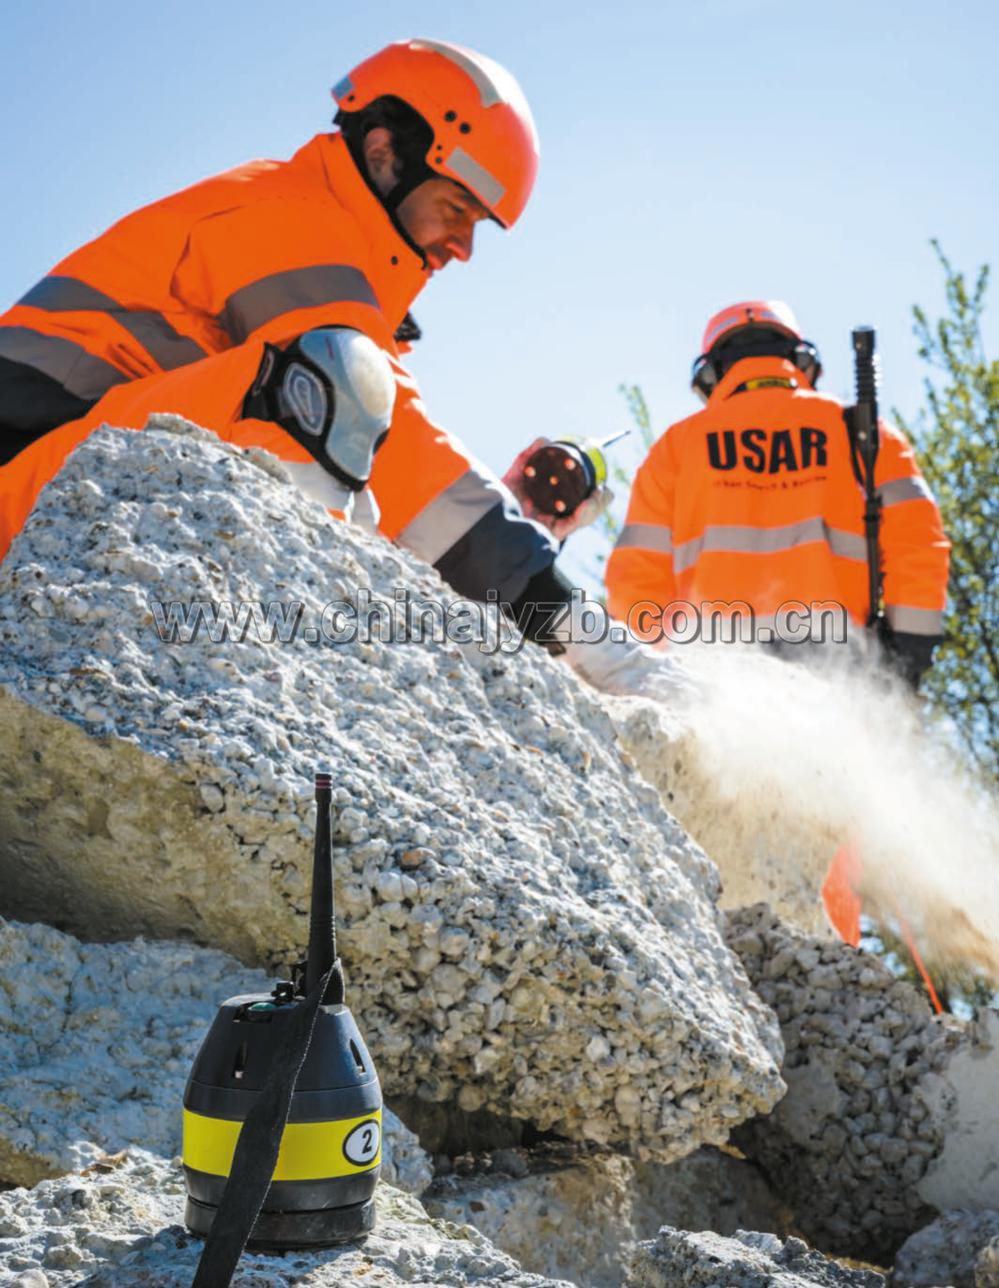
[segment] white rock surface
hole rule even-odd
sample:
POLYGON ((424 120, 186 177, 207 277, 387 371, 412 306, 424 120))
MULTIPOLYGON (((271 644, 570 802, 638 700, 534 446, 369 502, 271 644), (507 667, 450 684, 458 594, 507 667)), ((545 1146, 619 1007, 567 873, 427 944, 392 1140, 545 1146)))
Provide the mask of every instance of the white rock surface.
POLYGON ((930 1116, 944 1123, 944 1146, 918 1185, 919 1193, 926 1203, 942 1211, 959 1208, 999 1210, 999 1012, 986 1009, 968 1031, 968 1041, 955 1051, 941 1074, 930 1074, 923 1080, 922 1089, 930 1116))
POLYGON ((0 570, 0 876, 7 913, 106 938, 138 934, 199 939, 259 966, 302 956, 313 822, 312 773, 326 763, 335 775, 339 906, 354 1009, 378 1062, 385 1090, 531 1120, 571 1137, 621 1144, 666 1161, 726 1138, 734 1123, 771 1107, 782 1092, 778 1030, 718 934, 715 871, 616 751, 611 721, 589 692, 560 664, 530 646, 513 659, 450 643, 264 644, 255 638, 163 644, 154 629, 151 601, 298 602, 314 624, 326 603, 369 587, 392 603, 397 588, 434 603, 443 590, 435 573, 392 547, 339 523, 300 496, 274 458, 238 451, 190 425, 166 417, 139 434, 102 428, 83 444, 44 493, 0 570))
MULTIPOLYGON (((180 1288, 191 1283, 203 1244, 183 1227, 184 1185, 179 1164, 142 1151, 130 1151, 126 1158, 94 1163, 87 1172, 42 1182, 33 1190, 16 1189, 0 1196, 0 1266, 8 1277, 0 1281, 2 1288, 112 1288, 180 1288)), ((572 1288, 522 1271, 473 1229, 461 1230, 430 1219, 416 1198, 382 1184, 376 1191, 377 1219, 375 1230, 363 1243, 309 1253, 299 1252, 276 1255, 245 1253, 238 1265, 232 1288, 341 1288, 347 1284, 390 1288, 404 1284, 421 1288, 462 1288, 467 1284, 495 1283, 514 1288, 572 1288)))
MULTIPOLYGON (((22 925, 0 919, 0 1181, 24 1186, 90 1165, 98 1157, 136 1146, 167 1156, 179 1152, 183 1090, 193 1059, 221 1000, 238 993, 268 991, 274 982, 222 953, 186 944, 137 941, 103 945, 82 943, 45 925, 22 925)), ((386 1108, 384 1117, 382 1177, 395 1186, 418 1195, 430 1181, 433 1167, 413 1134, 386 1108)))
POLYGON ((621 1155, 600 1154, 567 1160, 541 1150, 498 1151, 488 1160, 490 1172, 439 1177, 421 1199, 430 1214, 460 1225, 473 1225, 527 1269, 591 1288, 618 1288, 624 1281, 625 1263, 637 1241, 653 1237, 662 1224, 732 1235, 739 1227, 786 1232, 789 1213, 775 1200, 752 1164, 707 1146, 675 1164, 637 1163, 621 1155))
POLYGON ((876 1272, 842 1266, 811 1250, 800 1239, 790 1238, 783 1242, 773 1234, 739 1231, 732 1240, 711 1232, 689 1233, 664 1226, 655 1239, 639 1244, 632 1256, 627 1281, 628 1288, 820 1288, 883 1288, 885 1278, 876 1272))
POLYGON ((975 1263, 975 1269, 974 1288, 999 1288, 999 1235, 990 1240, 988 1244, 979 1251, 975 1263))
POLYGON ((981 1288, 979 1274, 983 1279, 990 1270, 992 1240, 999 1240, 999 1211, 984 1210, 976 1212, 959 1211, 947 1212, 911 1236, 900 1248, 894 1263, 892 1281, 893 1288, 938 1288, 942 1284, 954 1288, 981 1288))
POLYGON ((979 1207, 990 1207, 999 1153, 995 1148, 995 1114, 988 1116, 984 1093, 991 1084, 993 1107, 999 1083, 995 1070, 994 1026, 966 1027, 951 1016, 934 1017, 924 991, 894 978, 878 957, 837 944, 808 938, 783 925, 765 905, 728 914, 728 938, 764 1000, 774 1007, 781 1021, 786 1050, 783 1074, 790 1090, 774 1113, 739 1130, 738 1143, 759 1165, 794 1212, 801 1230, 816 1246, 879 1262, 889 1260, 903 1240, 933 1218, 930 1201, 945 1210, 973 1198, 979 1207))
MULTIPOLYGON (((621 746, 630 754, 643 777, 659 791, 664 804, 718 866, 722 881, 720 904, 728 910, 766 901, 786 922, 810 934, 830 939, 832 932, 818 894, 832 858, 843 841, 834 828, 804 811, 799 797, 792 802, 779 779, 745 792, 720 773, 696 725, 678 720, 661 707, 619 699, 608 703, 621 746)), ((755 659, 755 665, 782 665, 766 657, 755 659)))

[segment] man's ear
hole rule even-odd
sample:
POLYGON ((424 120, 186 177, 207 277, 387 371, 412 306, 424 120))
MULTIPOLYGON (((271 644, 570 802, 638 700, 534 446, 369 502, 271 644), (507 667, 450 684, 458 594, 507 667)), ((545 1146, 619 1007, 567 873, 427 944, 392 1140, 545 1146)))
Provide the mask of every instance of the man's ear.
POLYGON ((385 197, 397 183, 396 164, 396 157, 392 144, 392 135, 386 127, 376 126, 369 130, 363 141, 363 153, 368 174, 378 191, 385 197))

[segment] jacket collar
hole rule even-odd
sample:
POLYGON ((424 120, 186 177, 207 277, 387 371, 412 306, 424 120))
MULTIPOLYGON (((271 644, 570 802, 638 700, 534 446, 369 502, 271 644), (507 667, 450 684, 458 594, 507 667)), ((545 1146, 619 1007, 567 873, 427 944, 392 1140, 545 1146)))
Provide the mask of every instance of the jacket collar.
POLYGON ((774 356, 764 356, 745 358, 737 361, 725 374, 712 392, 709 402, 721 401, 733 395, 741 385, 748 381, 768 378, 789 381, 793 388, 808 391, 812 391, 812 386, 805 375, 788 360, 774 356))
POLYGON ((387 213, 359 174, 341 133, 318 135, 300 150, 314 149, 318 154, 327 185, 338 201, 353 218, 370 251, 369 265, 375 278, 371 284, 388 323, 395 332, 416 297, 429 280, 430 274, 423 259, 397 231, 387 213))

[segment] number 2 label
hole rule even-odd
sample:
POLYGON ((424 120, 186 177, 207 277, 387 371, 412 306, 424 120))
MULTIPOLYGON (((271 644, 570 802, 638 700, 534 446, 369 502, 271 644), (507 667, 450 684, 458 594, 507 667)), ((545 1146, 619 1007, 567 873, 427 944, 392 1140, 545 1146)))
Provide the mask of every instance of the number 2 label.
POLYGON ((343 1144, 343 1152, 348 1161, 357 1166, 363 1166, 372 1162, 378 1154, 380 1143, 380 1125, 376 1119, 369 1119, 358 1124, 348 1135, 343 1144))

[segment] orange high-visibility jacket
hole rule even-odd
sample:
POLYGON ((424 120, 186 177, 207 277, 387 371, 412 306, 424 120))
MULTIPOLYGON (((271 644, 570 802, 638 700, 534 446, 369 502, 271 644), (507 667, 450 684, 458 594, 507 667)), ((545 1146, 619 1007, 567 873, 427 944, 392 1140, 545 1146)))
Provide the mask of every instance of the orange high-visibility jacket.
POLYGON ((41 487, 59 468, 67 452, 101 421, 141 428, 148 410, 179 411, 241 446, 262 446, 291 462, 311 460, 295 440, 275 425, 239 417, 265 341, 282 346, 317 326, 345 326, 365 332, 387 353, 398 380, 395 410, 387 441, 376 458, 371 485, 380 506, 382 532, 435 565, 459 590, 483 598, 487 587, 516 600, 532 576, 553 563, 557 544, 540 526, 526 520, 493 473, 470 458, 458 442, 428 419, 415 383, 400 362, 393 334, 428 277, 422 258, 402 237, 359 173, 341 135, 318 135, 286 162, 257 161, 204 181, 130 214, 61 262, 0 318, 0 355, 43 372, 81 400, 99 400, 86 416, 42 437, 0 469, 0 557, 25 518, 41 487), (219 379, 238 382, 220 392, 219 379))
MULTIPOLYGON (((654 445, 634 478, 625 523, 605 571, 609 612, 625 621, 637 605, 691 604, 703 618, 710 604, 744 602, 754 611, 757 624, 769 619, 785 604, 835 603, 844 606, 853 622, 864 623, 868 609, 868 572, 863 520, 864 495, 851 464, 849 439, 840 402, 814 391, 791 364, 775 356, 739 360, 722 378, 704 409, 669 428, 654 445)), ((875 478, 883 506, 880 537, 883 594, 888 623, 899 632, 940 637, 946 590, 949 544, 942 530, 939 511, 903 434, 882 423, 875 478)), ((632 621, 650 630, 653 615, 635 610, 632 621)))

